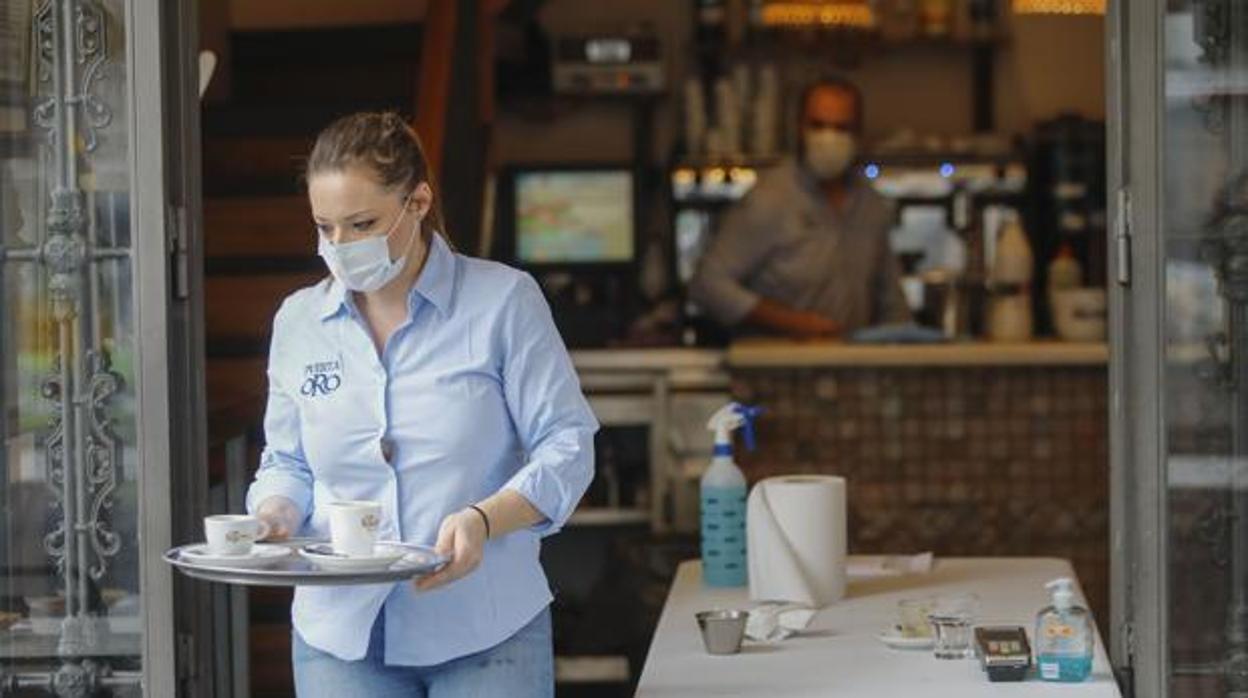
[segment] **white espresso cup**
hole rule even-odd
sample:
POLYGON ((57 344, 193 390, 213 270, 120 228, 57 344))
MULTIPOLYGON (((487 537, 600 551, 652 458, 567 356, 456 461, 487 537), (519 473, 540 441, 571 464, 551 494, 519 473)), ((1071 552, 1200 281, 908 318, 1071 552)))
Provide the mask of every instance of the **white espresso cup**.
POLYGON ((331 543, 335 552, 352 557, 371 557, 374 553, 374 548, 381 524, 382 508, 380 502, 368 501, 337 501, 329 504, 329 511, 331 543))
POLYGON ((209 551, 218 555, 246 555, 250 553, 254 543, 266 537, 270 531, 268 525, 258 518, 250 515, 227 515, 210 515, 204 518, 204 529, 209 551))

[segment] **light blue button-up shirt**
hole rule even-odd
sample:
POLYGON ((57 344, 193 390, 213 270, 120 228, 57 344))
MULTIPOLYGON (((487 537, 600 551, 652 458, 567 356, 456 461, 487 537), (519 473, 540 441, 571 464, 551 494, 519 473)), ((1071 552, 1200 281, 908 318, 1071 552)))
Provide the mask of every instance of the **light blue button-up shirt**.
POLYGON ((307 643, 348 661, 363 658, 377 613, 385 612, 385 660, 388 664, 433 665, 489 648, 513 635, 552 600, 539 560, 540 538, 560 529, 584 493, 593 475, 593 436, 598 426, 580 390, 576 374, 538 286, 529 275, 499 264, 458 255, 434 234, 425 266, 409 297, 409 319, 390 337, 380 356, 347 290, 332 278, 290 295, 276 314, 268 369, 269 393, 265 424, 266 446, 246 503, 250 511, 271 494, 291 498, 305 513, 302 535, 329 537, 326 503, 340 499, 381 501, 384 513, 381 538, 433 545, 443 518, 506 487, 519 492, 547 517, 539 525, 487 541, 481 565, 470 575, 433 591, 417 592, 410 583, 346 587, 298 587, 292 611, 294 626, 307 643))

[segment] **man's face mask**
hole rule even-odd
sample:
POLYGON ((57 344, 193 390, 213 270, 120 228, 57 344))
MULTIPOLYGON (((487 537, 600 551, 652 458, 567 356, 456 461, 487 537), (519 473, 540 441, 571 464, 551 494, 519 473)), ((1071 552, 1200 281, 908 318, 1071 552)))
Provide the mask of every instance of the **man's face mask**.
POLYGON ((840 177, 846 172, 856 157, 856 139, 850 132, 832 128, 807 128, 804 133, 805 153, 805 165, 817 179, 826 181, 840 177))

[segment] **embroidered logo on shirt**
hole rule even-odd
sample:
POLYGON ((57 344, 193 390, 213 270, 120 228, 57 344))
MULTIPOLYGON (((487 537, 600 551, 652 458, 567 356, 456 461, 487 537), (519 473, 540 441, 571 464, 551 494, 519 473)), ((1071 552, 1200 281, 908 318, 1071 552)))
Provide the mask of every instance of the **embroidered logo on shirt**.
POLYGON ((338 360, 324 362, 312 363, 305 366, 305 379, 300 391, 302 395, 309 397, 316 397, 322 395, 327 395, 337 390, 341 385, 341 366, 338 360))

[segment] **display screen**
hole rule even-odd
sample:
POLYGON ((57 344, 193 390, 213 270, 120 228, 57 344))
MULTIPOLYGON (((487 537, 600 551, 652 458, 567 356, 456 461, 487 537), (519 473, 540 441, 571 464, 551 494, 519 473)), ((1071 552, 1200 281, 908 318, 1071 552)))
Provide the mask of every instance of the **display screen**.
POLYGON ((634 209, 633 180, 630 171, 533 171, 520 173, 515 176, 516 251, 518 262, 530 264, 610 263, 630 262, 634 256, 634 209))

